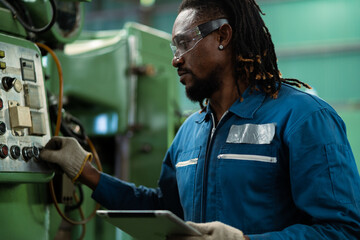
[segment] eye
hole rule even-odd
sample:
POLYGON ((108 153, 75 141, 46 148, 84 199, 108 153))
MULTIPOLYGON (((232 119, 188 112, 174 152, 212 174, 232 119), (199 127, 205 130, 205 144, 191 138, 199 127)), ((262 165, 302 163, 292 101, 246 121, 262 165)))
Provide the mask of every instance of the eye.
POLYGON ((178 45, 179 49, 186 50, 187 50, 189 41, 187 41, 183 39, 179 41, 178 45))

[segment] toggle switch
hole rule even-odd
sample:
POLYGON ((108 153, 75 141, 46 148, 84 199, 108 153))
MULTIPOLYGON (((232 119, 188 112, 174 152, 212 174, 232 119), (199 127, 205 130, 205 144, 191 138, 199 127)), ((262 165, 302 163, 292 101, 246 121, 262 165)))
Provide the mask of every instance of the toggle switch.
POLYGON ((8 91, 13 87, 16 80, 16 78, 8 77, 3 77, 2 80, 2 84, 5 90, 8 91))
POLYGON ((2 82, 3 88, 7 91, 14 87, 15 91, 19 93, 21 92, 23 88, 22 84, 18 79, 10 77, 4 77, 2 78, 2 82))

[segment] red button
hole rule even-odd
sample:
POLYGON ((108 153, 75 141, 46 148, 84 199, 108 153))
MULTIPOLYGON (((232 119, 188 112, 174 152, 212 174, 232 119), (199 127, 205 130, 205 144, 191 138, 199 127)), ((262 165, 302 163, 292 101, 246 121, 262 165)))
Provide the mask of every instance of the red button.
POLYGON ((0 157, 2 158, 6 158, 8 154, 8 147, 6 145, 0 144, 0 157))

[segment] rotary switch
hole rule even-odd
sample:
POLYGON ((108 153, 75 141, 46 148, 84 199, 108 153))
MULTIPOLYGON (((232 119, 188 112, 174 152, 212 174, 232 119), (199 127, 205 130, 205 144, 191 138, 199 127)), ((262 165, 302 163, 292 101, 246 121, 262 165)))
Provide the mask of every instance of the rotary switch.
POLYGON ((14 81, 15 83, 16 78, 8 77, 3 77, 2 80, 2 84, 5 90, 8 91, 14 86, 14 81))
POLYGON ((2 80, 2 84, 5 90, 8 91, 13 87, 14 87, 15 91, 20 92, 21 92, 22 88, 22 85, 20 81, 15 78, 9 77, 3 77, 2 80))
POLYGON ((27 161, 34 157, 35 158, 39 158, 40 153, 39 148, 38 148, 34 146, 32 147, 24 147, 22 151, 22 154, 25 160, 27 161))

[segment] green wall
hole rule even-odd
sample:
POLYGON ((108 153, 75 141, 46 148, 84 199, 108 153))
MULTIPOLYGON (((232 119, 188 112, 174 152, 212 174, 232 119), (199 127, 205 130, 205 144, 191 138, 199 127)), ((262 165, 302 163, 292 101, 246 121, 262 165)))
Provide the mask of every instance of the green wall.
POLYGON ((360 128, 358 124, 360 119, 360 82, 357 78, 360 74, 360 25, 360 16, 357 12, 360 8, 360 1, 356 0, 294 0, 292 1, 261 1, 261 6, 266 15, 264 19, 272 35, 278 57, 279 67, 284 77, 296 78, 309 84, 314 88, 314 92, 333 106, 344 120, 347 126, 348 137, 360 170, 360 128))

